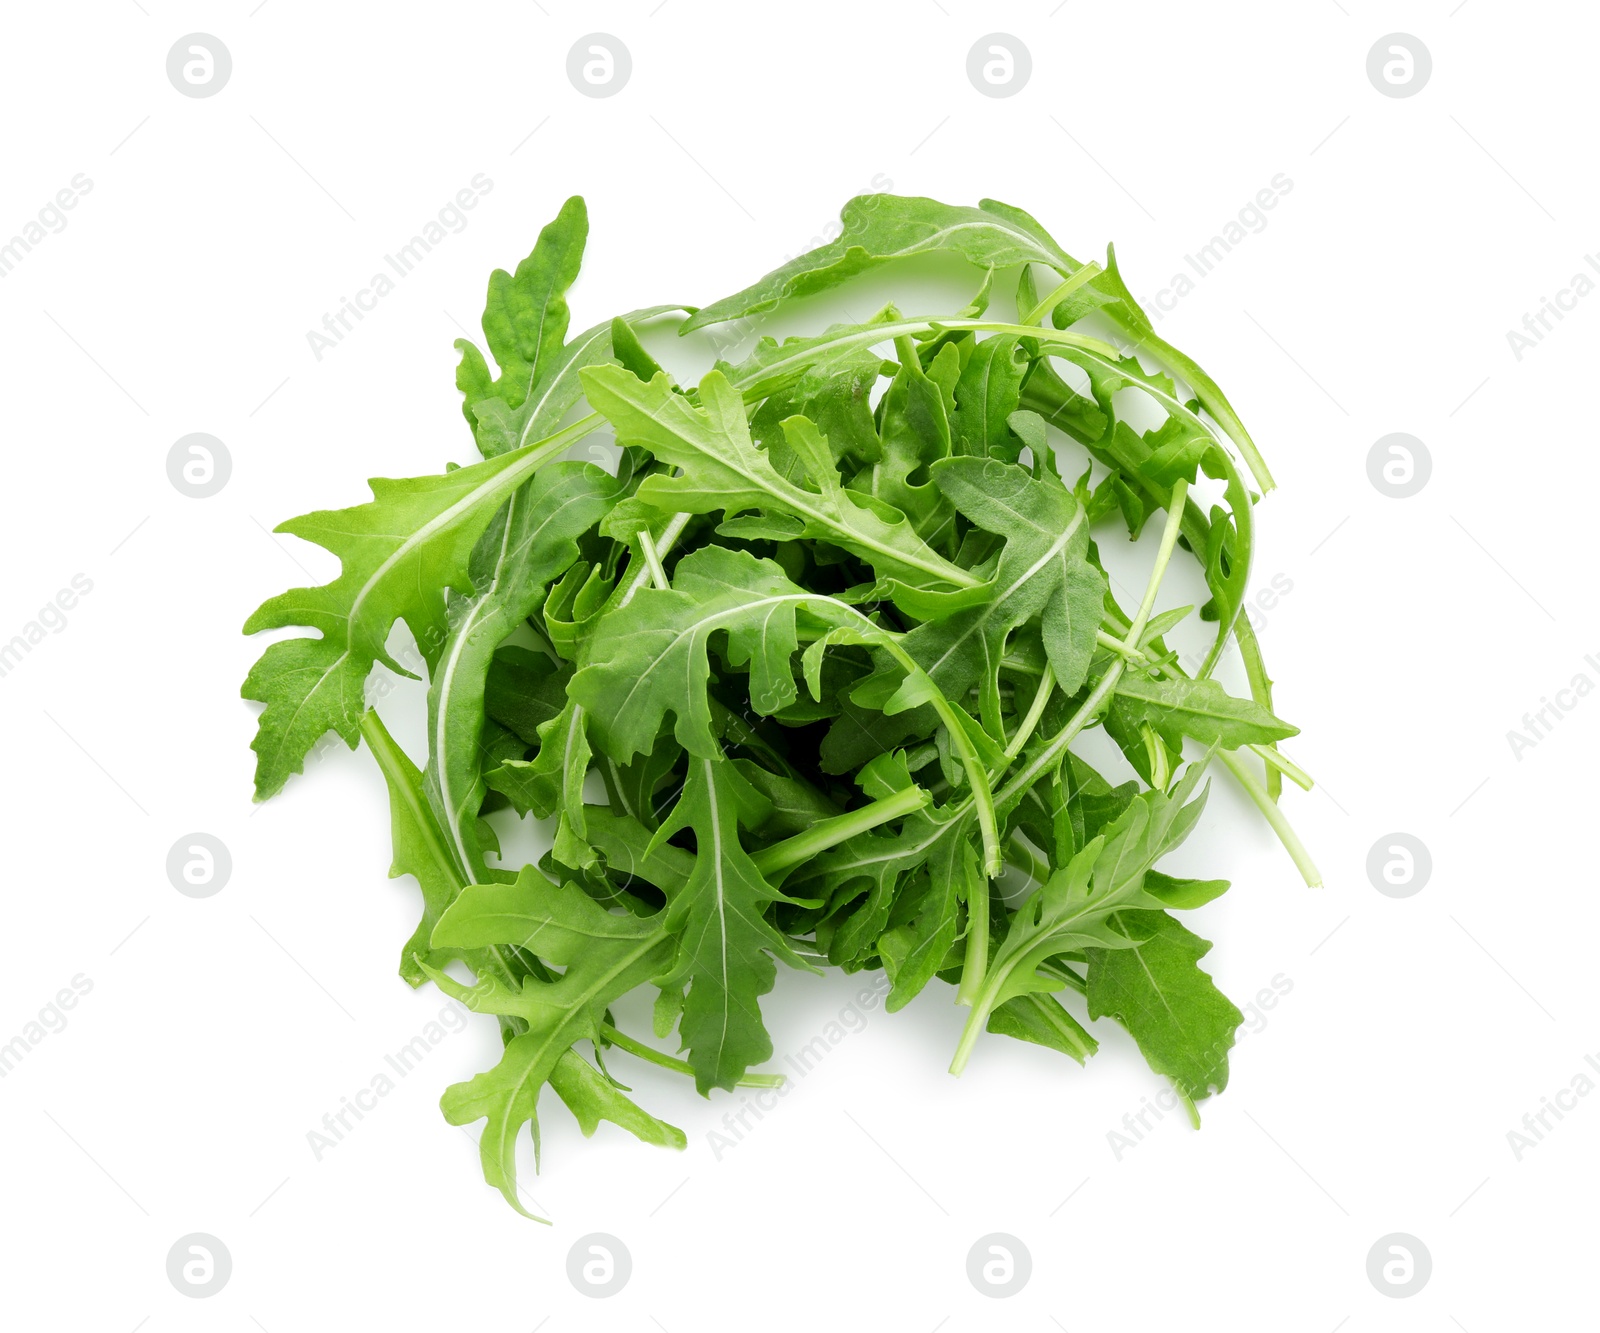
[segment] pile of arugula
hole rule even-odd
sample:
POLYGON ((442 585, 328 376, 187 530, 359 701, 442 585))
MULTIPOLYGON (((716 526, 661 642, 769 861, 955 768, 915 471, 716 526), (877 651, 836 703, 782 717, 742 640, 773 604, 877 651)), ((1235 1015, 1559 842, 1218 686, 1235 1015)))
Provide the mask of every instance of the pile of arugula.
POLYGON ((868 322, 774 343, 683 386, 656 365, 636 330, 680 310, 640 309, 569 337, 566 292, 578 274, 588 224, 582 199, 570 199, 514 274, 493 273, 481 325, 495 368, 465 339, 456 380, 483 461, 430 477, 372 481, 372 502, 282 524, 341 559, 337 580, 270 598, 244 628, 318 630, 270 644, 242 688, 261 703, 256 798, 273 796, 329 730, 376 756, 392 801, 393 870, 420 883, 424 908, 399 970, 499 1019, 502 1059, 442 1098, 452 1124, 487 1120, 480 1147, 484 1174, 518 1210, 514 1145, 548 1084, 590 1134, 604 1118, 650 1142, 683 1147, 684 1134, 638 1107, 604 1068, 611 1049, 690 1075, 700 1092, 779 1080, 752 1070, 773 1055, 759 1007, 783 965, 886 970, 895 1011, 939 978, 971 1012, 950 1068, 960 1074, 983 1030, 1049 1046, 1082 1063, 1098 1044, 1058 995, 1076 992, 1089 1019, 1114 1017, 1189 1105, 1224 1086, 1238 1012, 1198 965, 1210 946, 1171 915, 1210 902, 1229 885, 1155 870, 1201 816, 1209 762, 1233 774, 1314 885, 1318 874, 1276 805, 1283 776, 1310 783, 1275 747, 1296 729, 1277 719, 1258 644, 1240 609, 1251 569, 1252 503, 1274 483, 1244 427, 1211 376, 1155 333, 1115 266, 1076 262, 1025 212, 988 199, 976 208, 870 194, 846 204, 840 237, 680 322, 680 333, 770 311, 904 255, 957 255, 984 274, 972 303, 943 317, 884 310, 868 322), (428 762, 419 772, 365 700, 375 662, 409 675, 386 646, 402 620, 428 663, 428 762), (1165 569, 1180 546, 1200 562, 1214 636, 1191 672, 1163 640, 1192 608, 1153 612, 1165 569), (1113 524, 1135 539, 1161 513, 1160 543, 1137 606, 1113 597, 1093 535, 1113 524), (552 822, 553 848, 538 864, 505 870, 486 813, 507 806, 552 822), (655 986, 654 1037, 679 1036, 681 1060, 616 1027, 609 1006, 641 984, 655 986), (1099 725, 1136 777, 1113 787, 1072 746, 1099 725), (584 436, 609 426, 620 449, 615 471, 566 457, 584 436), (1230 642, 1240 651, 1251 697, 1230 696, 1212 676, 1230 642), (1165 412, 1160 428, 1139 430, 1123 418, 1129 389, 1165 412), (1000 273, 1015 278, 1015 315, 987 313, 1000 273))

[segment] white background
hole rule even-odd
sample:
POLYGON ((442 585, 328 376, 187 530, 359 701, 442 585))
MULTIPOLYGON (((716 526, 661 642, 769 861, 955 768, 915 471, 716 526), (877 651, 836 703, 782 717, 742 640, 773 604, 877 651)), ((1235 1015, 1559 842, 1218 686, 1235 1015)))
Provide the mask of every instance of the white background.
MULTIPOLYGON (((1506 1136, 1600 1052, 1594 977, 1593 765, 1600 701, 1590 696, 1519 761, 1506 735, 1596 654, 1591 388, 1600 299, 1579 305, 1519 362, 1505 337, 1600 244, 1589 140, 1598 22, 1579 6, 1301 0, 1240 6, 933 3, 356 5, 99 1, 9 8, 0 60, 0 238, 20 229, 80 171, 94 188, 0 283, 7 502, 0 531, 0 640, 82 573, 94 589, 0 684, 7 863, 0 1043, 81 973, 93 990, 0 1081, 5 1322, 30 1328, 307 1330, 477 1322, 505 1329, 704 1329, 749 1322, 856 1329, 1516 1329, 1591 1322, 1599 1097, 1584 1098, 1519 1162, 1506 1136), (573 327, 643 304, 716 298, 818 240, 844 200, 873 183, 962 203, 990 195, 1027 207, 1083 259, 1113 240, 1134 291, 1151 297, 1278 172, 1294 189, 1159 326, 1228 388, 1281 482, 1261 508, 1258 580, 1293 582, 1260 633, 1299 759, 1324 785, 1284 800, 1328 881, 1308 891, 1254 813, 1225 785, 1178 867, 1232 878, 1233 891, 1188 921, 1217 944, 1205 964, 1241 1005, 1280 973, 1293 988, 1234 1052, 1232 1082, 1196 1134, 1170 1114, 1118 1159, 1107 1137, 1159 1084, 1109 1024, 1089 1069, 1020 1043, 986 1041, 959 1082, 944 1074, 961 1016, 936 987, 900 1016, 875 1011, 720 1161, 706 1139, 731 1107, 617 1054, 613 1066, 647 1107, 687 1130, 685 1154, 643 1147, 609 1125, 587 1143, 552 1098, 544 1109, 544 1171, 525 1182, 551 1229, 517 1218, 480 1179, 472 1137, 440 1119, 438 1092, 493 1060, 488 1022, 451 1037, 320 1162, 305 1137, 441 1007, 393 975, 417 905, 410 881, 388 882, 387 806, 370 758, 333 748, 267 806, 250 804, 252 712, 236 688, 258 650, 237 628, 265 595, 333 572, 326 554, 267 531, 293 513, 361 502, 366 476, 427 473, 474 455, 453 387, 453 339, 475 324, 488 271, 513 266, 569 193, 586 195, 594 224, 573 327), (480 171, 493 192, 339 347, 316 360, 305 336, 480 171), (966 1279, 967 1249, 996 1230, 1028 1245, 1034 1278, 1011 1300, 985 1300, 966 1279), (964 73, 969 47, 997 28, 1029 46, 1032 81, 1013 98, 980 97, 964 73), (597 29, 629 47, 633 78, 614 98, 580 97, 564 74, 568 48, 597 29), (179 896, 164 872, 169 847, 198 829, 232 850, 232 880, 209 900, 179 896), (587 1300, 566 1279, 568 1248, 596 1230, 624 1241, 635 1271, 619 1296, 587 1300), (218 1296, 191 1301, 167 1281, 167 1250, 195 1230, 225 1241, 234 1275, 218 1296), (1368 48, 1399 30, 1432 50, 1433 78, 1414 98, 1380 97, 1365 75, 1368 48), (234 474, 213 499, 188 499, 167 481, 166 451, 194 430, 225 441, 234 474), (214 98, 180 97, 164 73, 168 48, 198 30, 228 45, 234 72, 214 98), (1367 1250, 1390 1231, 1420 1237, 1435 1265, 1420 1295, 1389 1300, 1366 1277, 1367 1250), (1394 430, 1425 441, 1434 471, 1420 495, 1396 501, 1368 482, 1367 451, 1394 430), (1422 839, 1434 862, 1423 891, 1396 901, 1368 882, 1367 851, 1394 830, 1422 839)), ((765 1007, 780 1055, 813 1040, 860 983, 787 974, 765 1007)), ((419 693, 397 691, 384 711, 417 755, 419 693)), ((843 298, 855 304, 917 295, 894 273, 843 298)), ((705 364, 705 343, 669 353, 686 370, 705 364)))

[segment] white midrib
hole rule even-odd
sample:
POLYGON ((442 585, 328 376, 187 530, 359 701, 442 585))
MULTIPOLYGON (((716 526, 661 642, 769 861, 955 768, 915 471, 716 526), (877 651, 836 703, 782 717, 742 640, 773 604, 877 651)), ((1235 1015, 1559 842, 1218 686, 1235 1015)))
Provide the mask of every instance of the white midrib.
POLYGON ((459 662, 471 640, 474 628, 490 608, 504 572, 517 504, 522 494, 520 489, 511 496, 493 577, 488 588, 471 607, 465 620, 455 635, 440 680, 439 700, 436 711, 433 753, 439 757, 438 779, 442 806, 447 816, 448 830, 465 884, 475 882, 462 829, 461 806, 465 801, 457 802, 451 788, 451 769, 447 761, 446 724, 454 679, 459 662))
MULTIPOLYGON (((946 582, 969 588, 980 586, 981 581, 954 565, 941 560, 937 565, 929 563, 913 552, 901 551, 865 536, 837 516, 818 508, 805 499, 806 492, 785 482, 774 472, 770 478, 752 470, 738 454, 731 461, 689 444, 699 455, 710 458, 721 466, 733 472, 759 493, 776 497, 791 509, 855 543, 865 546, 901 564, 909 565, 946 582)), ((837 504, 849 503, 842 487, 836 487, 837 504)), ((635 400, 634 408, 651 417, 649 407, 635 400)), ((687 435, 679 435, 678 439, 689 442, 687 435)))
POLYGON ((533 425, 558 386, 564 382, 569 371, 579 363, 582 352, 599 339, 609 336, 609 326, 590 331, 589 335, 566 345, 565 351, 570 351, 571 355, 543 388, 537 402, 531 405, 524 403, 528 410, 518 437, 518 447, 525 445, 533 425))
POLYGON ((1064 330, 1011 324, 984 319, 932 318, 924 317, 867 326, 845 335, 813 342, 789 355, 756 367, 747 376, 731 378, 730 383, 743 394, 773 378, 781 380, 791 368, 808 366, 816 360, 818 352, 855 347, 869 347, 892 340, 902 334, 925 331, 936 326, 943 329, 1006 332, 1038 339, 1042 342, 1093 351, 1094 347, 1108 347, 1104 342, 1064 330))
MULTIPOLYGON (((714 629, 719 622, 733 618, 744 612, 750 612, 789 601, 798 603, 809 600, 828 600, 812 594, 785 594, 765 598, 752 602, 745 602, 696 620, 677 635, 675 643, 714 629)), ((649 670, 638 677, 612 713, 613 717, 620 717, 626 710, 635 694, 649 680, 649 670)))
MULTIPOLYGON (((602 974, 566 1007, 562 1017, 552 1029, 542 1034, 526 1033, 522 1036, 537 1035, 536 1058, 529 1061, 517 1079, 506 1102, 508 1108, 515 1105, 523 1090, 532 1081, 535 1069, 545 1062, 545 1056, 575 1022, 586 1015, 586 1006, 605 985, 666 939, 663 932, 652 932, 602 974)), ((509 1136, 513 1141, 521 1125, 511 1127, 508 1123, 509 1136)), ((544 1076, 546 1081, 560 1055, 550 1062, 544 1076)), ((495 1139, 503 1148, 507 1134, 503 1133, 495 1139)), ((563 1052, 574 1044, 570 1041, 561 1046, 563 1052)))
POLYGON ((1006 589, 988 603, 988 611, 965 634, 961 635, 937 661, 925 670, 930 676, 981 626, 986 624, 1000 605, 1060 554, 1067 542, 1083 521, 1084 511, 1079 506, 1072 520, 1053 542, 1047 551, 1006 589))
POLYGON ((708 798, 712 814, 712 842, 715 855, 713 863, 720 950, 722 1007, 721 1038, 718 1045, 720 1067, 720 1054, 727 1044, 731 1017, 729 1006, 730 988, 728 981, 728 934, 726 916, 724 869, 719 799, 710 760, 701 760, 708 789, 708 798))
MULTIPOLYGON (((463 831, 465 807, 470 798, 470 789, 457 800, 451 785, 452 770, 445 758, 449 753, 446 721, 451 711, 448 705, 453 695, 454 678, 461 659, 470 643, 476 626, 499 609, 493 604, 508 564, 508 551, 518 504, 525 493, 519 487, 510 499, 500 551, 488 589, 476 600, 454 636, 440 679, 439 703, 436 711, 433 753, 438 756, 438 779, 441 803, 447 815, 448 831, 467 883, 476 882, 463 831)), ((557 517, 574 500, 570 498, 540 524, 540 529, 527 535, 524 546, 536 541, 540 531, 557 517)), ((574 715, 574 727, 581 725, 581 715, 574 715)))

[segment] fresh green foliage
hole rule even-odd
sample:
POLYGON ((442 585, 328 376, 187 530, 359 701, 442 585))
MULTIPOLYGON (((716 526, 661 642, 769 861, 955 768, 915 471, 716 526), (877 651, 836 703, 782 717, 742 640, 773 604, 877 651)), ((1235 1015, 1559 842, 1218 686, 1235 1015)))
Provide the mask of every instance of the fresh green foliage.
POLYGON ((242 691, 259 702, 257 798, 274 795, 326 734, 369 744, 391 799, 392 874, 416 879, 423 905, 399 972, 495 1019, 505 1048, 497 1064, 444 1092, 449 1122, 480 1123, 483 1175, 520 1211, 517 1153, 526 1126, 537 1154, 540 1094, 548 1086, 590 1135, 606 1120, 653 1144, 683 1147, 684 1134, 635 1105, 606 1062, 632 1056, 691 1078, 701 1094, 775 1081, 763 1006, 786 969, 885 970, 892 1012, 945 982, 970 1012, 951 1069, 962 1071, 988 1032, 1042 1046, 1083 1064, 1099 1047, 1086 1023, 1113 1018, 1190 1105, 1224 1088, 1238 1013, 1199 964, 1211 945, 1176 921, 1229 887, 1157 868, 1202 818, 1207 772, 1236 779, 1313 884, 1317 872, 1278 807, 1279 743, 1297 732, 1276 716, 1261 651, 1239 613, 1250 580, 1255 495, 1272 480, 1228 400, 1201 367, 1156 336, 1115 265, 1079 264, 1021 209, 868 194, 846 204, 839 238, 679 321, 679 332, 776 310, 906 256, 948 256, 976 269, 974 300, 942 316, 899 311, 756 348, 681 385, 655 363, 644 325, 677 308, 637 310, 569 336, 569 300, 588 234, 583 200, 569 199, 516 270, 492 274, 482 322, 486 352, 463 340, 456 382, 481 461, 424 478, 374 481, 372 502, 282 524, 340 558, 338 579, 269 599, 245 627, 305 631, 267 646, 242 691), (366 703, 375 665, 427 679, 427 763, 419 770, 366 703), (1148 581, 1131 613, 1117 603, 1099 551, 1120 530, 1150 555, 1148 581), (536 865, 502 866, 491 820, 538 818, 550 848, 536 865), (639 987, 654 988, 653 1039, 677 1039, 682 1059, 617 1026, 611 1006, 639 987), (1156 610, 1166 570, 1190 552, 1208 591, 1204 606, 1156 610), (1116 786, 1079 754, 1079 738, 1102 726, 1129 769, 1116 786), (562 456, 600 426, 615 432, 615 469, 562 456), (1214 671, 1236 644, 1251 692, 1229 695, 1214 671), (1135 429, 1122 414, 1134 394, 1165 414, 1155 429, 1135 429))

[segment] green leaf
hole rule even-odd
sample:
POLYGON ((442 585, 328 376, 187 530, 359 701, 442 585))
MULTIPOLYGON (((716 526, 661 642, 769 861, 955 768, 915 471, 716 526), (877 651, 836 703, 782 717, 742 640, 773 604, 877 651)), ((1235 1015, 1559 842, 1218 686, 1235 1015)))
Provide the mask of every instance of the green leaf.
POLYGON ((719 370, 710 371, 699 385, 699 407, 674 391, 664 373, 645 383, 619 367, 596 367, 582 374, 589 399, 614 426, 619 442, 645 447, 660 461, 683 469, 681 477, 651 476, 641 484, 638 498, 664 512, 701 513, 775 509, 803 521, 805 534, 832 542, 871 563, 881 576, 902 580, 914 587, 972 587, 976 580, 929 549, 893 508, 845 490, 832 467, 818 480, 819 490, 809 490, 781 476, 751 438, 741 398, 719 370))
POLYGON ((619 1086, 572 1051, 568 1051, 558 1060, 549 1080, 550 1086, 574 1115, 584 1136, 592 1137, 601 1121, 613 1122, 646 1144, 680 1150, 686 1149, 687 1140, 683 1131, 647 1113, 623 1093, 619 1086))
POLYGON ((1017 411, 1021 385, 1028 360, 1017 337, 998 336, 976 343, 955 388, 956 409, 954 422, 955 452, 966 456, 999 458, 1015 464, 1022 443, 1012 431, 1008 419, 1017 411))
POLYGON ((764 797, 771 807, 771 813, 757 831, 765 838, 779 839, 801 833, 822 820, 833 818, 841 813, 840 807, 813 785, 796 774, 773 773, 752 760, 734 759, 734 763, 743 777, 764 797))
POLYGON ((463 414, 478 436, 483 454, 488 458, 520 444, 520 431, 505 429, 513 420, 521 427, 515 411, 529 404, 523 416, 555 421, 572 405, 570 400, 559 409, 538 391, 538 380, 554 378, 548 372, 564 349, 569 316, 565 293, 579 273, 588 229, 587 209, 582 198, 574 195, 565 202, 556 218, 543 229, 533 250, 518 266, 514 276, 498 268, 491 274, 481 326, 500 373, 492 379, 480 350, 465 338, 456 342, 463 356, 457 371, 457 386, 464 393, 463 414), (484 410, 492 400, 496 411, 484 410))
POLYGON ((931 253, 955 253, 979 268, 999 268, 1036 261, 1068 273, 1078 267, 1028 214, 993 200, 983 200, 978 208, 950 206, 928 198, 870 194, 852 198, 841 211, 841 233, 834 241, 792 259, 748 288, 702 308, 682 325, 682 332, 767 311, 789 300, 827 290, 859 274, 891 260, 931 253))
POLYGON ((695 855, 669 843, 656 843, 652 830, 630 816, 612 812, 601 807, 590 806, 587 810, 587 822, 590 840, 605 859, 608 871, 626 887, 638 881, 655 887, 670 901, 686 888, 695 869, 695 855))
POLYGON ((546 654, 518 646, 505 646, 495 652, 487 675, 485 694, 485 712, 492 721, 514 733, 528 746, 538 745, 538 728, 559 713, 566 701, 565 688, 571 673, 570 666, 554 661, 546 654))
POLYGON ((365 715, 360 728, 384 776, 390 803, 392 848, 391 878, 409 874, 415 878, 422 892, 423 910, 419 924, 402 950, 398 974, 415 988, 427 979, 418 958, 439 967, 456 954, 434 952, 430 943, 434 926, 454 899, 462 884, 447 837, 438 823, 424 793, 421 774, 385 728, 375 711, 365 715))
POLYGON ((500 374, 492 376, 482 352, 467 338, 454 343, 461 356, 455 383, 464 395, 462 409, 484 457, 494 457, 552 434, 583 395, 578 373, 588 366, 609 362, 618 356, 614 340, 620 332, 623 351, 635 365, 650 364, 630 326, 682 308, 671 305, 652 306, 593 326, 566 342, 569 315, 565 293, 578 274, 587 235, 587 214, 583 199, 574 195, 542 231, 533 251, 520 263, 514 275, 498 269, 491 274, 482 322, 483 332, 500 374))
MULTIPOLYGON (((969 520, 1007 540, 984 601, 919 626, 905 636, 904 648, 948 698, 959 699, 978 684, 984 724, 992 736, 1000 737, 999 664, 1015 629, 1039 616, 1046 650, 1063 693, 1074 694, 1086 677, 1103 614, 1104 578, 1088 561, 1089 532, 1086 517, 1070 493, 1052 474, 1035 479, 1025 468, 991 459, 963 457, 941 461, 931 469, 935 481, 969 520)), ((856 703, 869 705, 884 699, 889 680, 880 672, 851 695, 856 703)), ((891 712, 904 700, 891 696, 884 707, 891 712)))
POLYGON ((1098 1041, 1049 994, 1028 994, 1014 997, 997 1007, 989 1017, 987 1031, 1047 1047, 1067 1055, 1081 1065, 1098 1050, 1098 1041))
POLYGON ((520 813, 531 811, 541 819, 560 814, 553 850, 556 860, 574 869, 587 869, 595 863, 595 854, 587 841, 586 818, 582 790, 592 756, 586 733, 587 714, 570 700, 559 714, 539 728, 539 748, 532 761, 508 760, 488 775, 488 785, 507 796, 520 813))
POLYGON ((1190 801, 1206 765, 1192 763, 1170 796, 1156 789, 1139 793, 1125 811, 1051 876, 1014 914, 989 966, 951 1070, 960 1073, 983 1025, 994 1010, 1015 996, 1060 989, 1062 980, 1039 969, 1052 956, 1089 947, 1118 950, 1134 943, 1118 929, 1117 916, 1128 909, 1159 909, 1163 904, 1144 890, 1145 876, 1156 860, 1183 841, 1204 808, 1204 793, 1190 801))
POLYGON ((1117 924, 1133 946, 1111 950, 1088 948, 1087 995, 1091 1019, 1110 1015, 1135 1038, 1151 1069, 1172 1079, 1179 1092, 1192 1103, 1225 1088, 1228 1080, 1228 1053, 1244 1015, 1216 987, 1197 963, 1213 947, 1162 911, 1135 911, 1121 914, 1117 924))
MULTIPOLYGON (((947 808, 917 811, 905 819, 898 834, 869 833, 857 836, 811 861, 794 892, 808 891, 818 881, 830 897, 867 890, 864 910, 889 927, 876 941, 894 986, 886 1006, 892 1011, 907 1005, 943 966, 960 929, 960 905, 982 890, 983 881, 977 851, 970 840, 972 820, 947 808), (900 894, 925 865, 928 873, 917 897, 902 908, 900 894)), ((839 947, 861 957, 860 941, 847 939, 839 947)))
POLYGON ((1108 245, 1105 270, 1078 288, 1055 308, 1051 322, 1058 328, 1066 328, 1091 313, 1099 313, 1111 320, 1136 344, 1190 384, 1206 408, 1236 443, 1263 491, 1274 488, 1272 476, 1229 400, 1214 379, 1195 361, 1156 334, 1148 316, 1137 303, 1121 277, 1113 247, 1108 245))
POLYGON ((767 906, 783 897, 765 881, 739 840, 740 825, 758 825, 765 816, 765 803, 729 761, 697 757, 691 759, 684 793, 651 844, 658 847, 679 830, 692 830, 696 844, 695 864, 687 885, 668 903, 667 924, 679 941, 678 958, 663 983, 689 982, 679 1031, 703 1095, 715 1086, 731 1090, 750 1067, 771 1058, 773 1045, 760 1017, 759 998, 771 990, 775 980, 774 956, 798 968, 807 966, 763 915, 767 906))
POLYGON ((484 1118, 487 1122, 479 1141, 480 1162, 486 1182, 497 1189, 517 1212, 539 1221, 519 1201, 515 1155, 516 1141, 525 1124, 532 1129, 537 1158, 537 1103, 540 1090, 547 1082, 575 1115, 585 1136, 592 1135, 601 1119, 613 1121, 646 1143, 681 1149, 688 1143, 682 1131, 647 1114, 571 1049, 563 1049, 552 1058, 552 1039, 543 1031, 531 1031, 511 1039, 497 1065, 470 1080, 447 1088, 441 1099, 441 1109, 448 1123, 461 1126, 484 1118))
POLYGON ((752 705, 765 712, 776 711, 797 696, 789 661, 798 644, 794 613, 809 596, 785 577, 775 563, 719 547, 706 547, 680 561, 671 590, 645 588, 627 605, 604 617, 588 647, 584 661, 569 688, 569 696, 587 710, 601 747, 620 763, 651 749, 667 713, 676 715, 676 739, 693 755, 704 758, 720 757, 706 688, 710 675, 707 640, 716 632, 726 633, 730 663, 749 667, 752 705))
POLYGON ((1201 880, 1168 876, 1152 869, 1146 874, 1145 891, 1163 903, 1170 910, 1190 910, 1200 907, 1220 896, 1231 886, 1228 880, 1201 880))
POLYGON ((872 465, 851 479, 850 490, 882 500, 907 516, 920 538, 932 544, 949 538, 954 508, 928 477, 928 466, 951 455, 952 443, 950 416, 954 410, 954 388, 959 372, 959 358, 955 346, 945 347, 925 370, 914 352, 907 353, 880 403, 880 446, 872 465))
POLYGON ((397 480, 371 479, 374 501, 345 510, 316 512, 283 522, 276 529, 318 544, 341 559, 341 575, 321 587, 292 589, 263 603, 244 624, 245 634, 292 626, 317 630, 320 638, 294 637, 271 644, 249 673, 240 693, 265 704, 252 747, 257 752, 256 796, 259 801, 277 793, 321 736, 332 729, 353 749, 365 709, 364 682, 377 661, 406 676, 415 674, 390 657, 384 645, 396 620, 405 620, 425 658, 434 661, 448 636, 447 590, 472 588, 468 561, 478 538, 507 498, 549 456, 550 440, 437 476, 397 480))
POLYGON ((1128 674, 1120 678, 1113 707, 1130 726, 1149 725, 1172 746, 1179 747, 1184 736, 1228 750, 1251 744, 1269 744, 1297 734, 1299 729, 1278 719, 1259 703, 1229 695, 1212 679, 1158 678, 1128 674))
MULTIPOLYGON (((555 885, 529 868, 514 884, 470 886, 440 920, 434 936, 441 945, 502 943, 527 947, 566 970, 552 982, 528 978, 514 986, 488 974, 469 987, 425 963, 421 967, 439 988, 475 1011, 515 1017, 527 1028, 509 1042, 499 1063, 492 1069, 447 1089, 440 1103, 447 1120, 457 1125, 487 1118, 479 1150, 485 1177, 521 1212, 516 1190, 515 1140, 522 1126, 535 1121, 539 1091, 577 1040, 598 1041, 604 1013, 610 1004, 670 963, 674 946, 659 921, 607 913, 574 885, 555 885)), ((682 1144, 680 1135, 640 1113, 652 1141, 682 1144)), ((589 1118, 599 1113, 604 1104, 580 1086, 576 1100, 589 1118)))
MULTIPOLYGON (((513 495, 474 552, 472 568, 477 595, 455 600, 450 635, 434 669, 429 694, 429 763, 426 777, 428 794, 468 882, 485 877, 484 851, 495 849, 492 835, 477 817, 485 793, 483 739, 487 679, 495 650, 536 609, 548 584, 579 558, 578 539, 604 516, 618 491, 615 480, 592 464, 552 463, 513 495)), ((579 768, 575 783, 581 788, 583 767, 579 768)), ((549 765, 542 750, 536 764, 549 765)), ((582 843, 576 843, 568 838, 569 853, 582 843)))
POLYGON ((582 641, 592 630, 613 592, 613 581, 607 577, 602 566, 580 561, 572 567, 550 591, 542 610, 542 620, 551 645, 562 658, 573 662, 579 655, 582 641))

